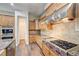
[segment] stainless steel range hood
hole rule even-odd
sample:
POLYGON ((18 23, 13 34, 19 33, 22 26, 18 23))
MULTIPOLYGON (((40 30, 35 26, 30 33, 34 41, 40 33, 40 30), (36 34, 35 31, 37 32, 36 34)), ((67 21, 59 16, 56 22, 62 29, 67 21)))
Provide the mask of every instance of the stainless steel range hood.
POLYGON ((55 12, 44 21, 46 23, 56 23, 64 19, 64 18, 69 20, 73 20, 75 17, 76 6, 75 3, 68 3, 59 9, 54 11, 55 12))
POLYGON ((75 17, 75 4, 73 3, 74 4, 70 3, 72 4, 69 3, 67 4, 58 10, 55 11, 49 19, 52 20, 50 22, 56 23, 54 22, 60 21, 65 18, 67 18, 69 20, 73 20, 75 17))
MULTIPOLYGON (((71 12, 72 10, 70 8, 72 5, 73 4, 68 4, 70 3, 67 4, 58 10, 56 10, 52 16, 52 20, 55 22, 59 21, 66 17, 68 17, 69 19, 68 14, 68 10, 70 9, 71 12)), ((72 12, 72 14, 73 14, 73 13, 72 12)))

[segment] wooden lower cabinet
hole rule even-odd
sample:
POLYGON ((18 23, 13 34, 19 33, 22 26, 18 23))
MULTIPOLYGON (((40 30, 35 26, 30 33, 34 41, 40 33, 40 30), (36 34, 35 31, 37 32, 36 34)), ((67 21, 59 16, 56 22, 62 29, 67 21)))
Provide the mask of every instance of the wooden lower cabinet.
POLYGON ((42 47, 42 51, 45 56, 58 56, 58 54, 54 51, 47 47, 46 44, 43 43, 42 47))
POLYGON ((30 44, 36 42, 36 35, 30 35, 29 38, 30 44))
POLYGON ((15 56, 16 52, 16 47, 15 43, 17 42, 13 41, 8 47, 0 51, 0 56, 15 56))
POLYGON ((49 50, 49 55, 52 56, 58 56, 58 55, 55 51, 49 50))
POLYGON ((42 51, 45 56, 49 56, 49 48, 43 43, 42 47, 42 51))
POLYGON ((6 49, 2 49, 4 50, 0 51, 0 56, 6 56, 6 49))
POLYGON ((39 46, 42 50, 42 40, 40 35, 37 35, 36 38, 36 42, 39 46))
POLYGON ((38 41, 37 40, 37 44, 38 44, 41 49, 42 47, 42 42, 38 41))
POLYGON ((15 56, 16 52, 16 47, 15 43, 17 42, 13 41, 6 49, 6 56, 15 56))

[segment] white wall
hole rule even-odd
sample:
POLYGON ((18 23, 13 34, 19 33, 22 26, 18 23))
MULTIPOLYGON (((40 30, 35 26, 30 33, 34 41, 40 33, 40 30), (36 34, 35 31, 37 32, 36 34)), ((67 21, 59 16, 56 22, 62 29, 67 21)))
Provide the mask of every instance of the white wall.
POLYGON ((26 40, 25 38, 26 44, 30 41, 27 40, 29 40, 28 35, 28 13, 26 12, 27 13, 16 11, 15 12, 15 35, 16 43, 16 47, 18 45, 20 40, 19 35, 19 21, 18 17, 21 16, 25 18, 24 21, 25 19, 25 30, 26 28, 25 35, 26 40), (28 41, 28 42, 27 43, 27 41, 28 41))

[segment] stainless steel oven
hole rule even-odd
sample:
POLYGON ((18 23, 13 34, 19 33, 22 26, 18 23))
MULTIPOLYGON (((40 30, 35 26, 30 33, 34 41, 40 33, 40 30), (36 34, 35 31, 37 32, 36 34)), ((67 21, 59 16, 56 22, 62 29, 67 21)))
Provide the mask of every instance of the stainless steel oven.
POLYGON ((13 34, 14 30, 13 32, 13 27, 2 27, 1 31, 2 35, 1 33, 1 39, 13 39, 13 35, 15 34, 13 34))

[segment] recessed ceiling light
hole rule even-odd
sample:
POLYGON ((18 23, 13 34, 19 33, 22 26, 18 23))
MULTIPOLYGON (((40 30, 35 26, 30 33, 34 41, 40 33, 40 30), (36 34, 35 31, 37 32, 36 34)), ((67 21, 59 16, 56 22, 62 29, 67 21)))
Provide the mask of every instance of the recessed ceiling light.
POLYGON ((14 6, 14 3, 10 3, 11 6, 14 6))

